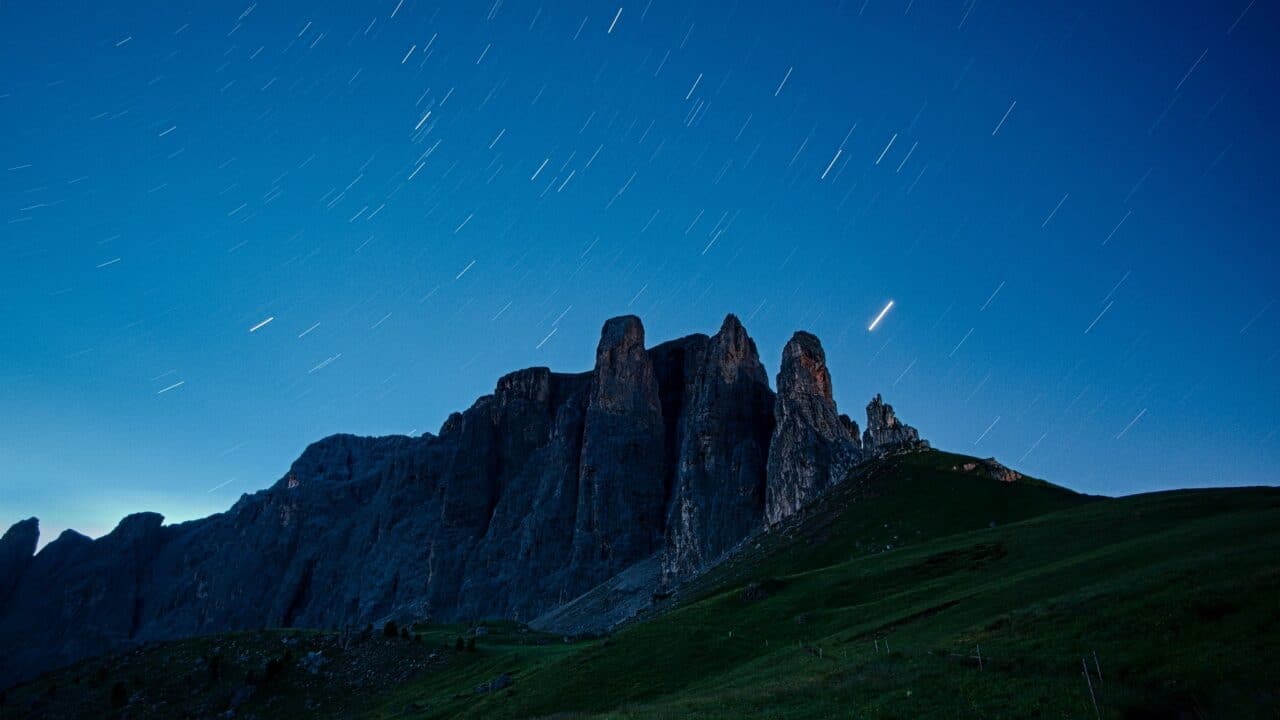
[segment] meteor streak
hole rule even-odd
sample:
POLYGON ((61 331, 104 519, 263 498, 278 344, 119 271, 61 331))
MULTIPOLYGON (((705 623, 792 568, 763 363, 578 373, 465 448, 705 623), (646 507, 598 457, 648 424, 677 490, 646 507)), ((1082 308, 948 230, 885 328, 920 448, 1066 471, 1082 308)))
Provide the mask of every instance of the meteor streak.
POLYGON ((887 314, 894 304, 894 300, 890 300, 868 327, 869 332, 874 330, 887 314))

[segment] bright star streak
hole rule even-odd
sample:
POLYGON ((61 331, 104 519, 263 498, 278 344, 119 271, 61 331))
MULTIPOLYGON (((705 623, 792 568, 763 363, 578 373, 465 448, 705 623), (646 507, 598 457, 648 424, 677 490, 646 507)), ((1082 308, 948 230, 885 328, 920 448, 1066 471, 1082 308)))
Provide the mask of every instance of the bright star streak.
POLYGON ((869 332, 874 330, 887 314, 894 304, 894 300, 890 300, 880 312, 869 326, 868 329, 869 332))

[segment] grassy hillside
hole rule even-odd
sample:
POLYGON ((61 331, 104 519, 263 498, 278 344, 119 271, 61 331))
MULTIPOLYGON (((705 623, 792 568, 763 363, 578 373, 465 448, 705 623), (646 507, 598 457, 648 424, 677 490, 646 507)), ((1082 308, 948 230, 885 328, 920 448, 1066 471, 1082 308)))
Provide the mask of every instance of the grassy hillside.
MULTIPOLYGON (((1280 717, 1280 688, 1274 669, 1280 657, 1280 490, 1265 488, 1181 491, 1113 499, 1087 498, 1035 480, 1007 485, 965 468, 970 458, 931 452, 903 456, 863 469, 863 482, 839 489, 806 516, 752 540, 739 556, 667 601, 663 612, 602 639, 569 643, 504 625, 479 638, 474 653, 452 649, 459 628, 430 628, 417 641, 371 638, 344 651, 327 644, 333 665, 313 676, 294 658, 242 706, 238 716, 268 717, 319 702, 335 716, 389 718, 615 717, 620 718, 746 717, 1009 718, 1280 717)), ((109 682, 98 682, 95 668, 120 662, 91 661, 11 691, 0 711, 4 717, 109 717, 109 682), (76 676, 95 689, 71 691, 76 676)), ((225 643, 239 635, 169 644, 124 656, 141 677, 128 716, 182 717, 181 705, 145 705, 153 676, 180 677, 173 653, 197 657, 202 643, 225 643)), ((243 676, 225 686, 190 680, 187 694, 217 708, 243 683, 243 676)), ((279 653, 280 632, 248 635, 279 653)), ((330 635, 303 634, 309 643, 333 643, 330 635)))

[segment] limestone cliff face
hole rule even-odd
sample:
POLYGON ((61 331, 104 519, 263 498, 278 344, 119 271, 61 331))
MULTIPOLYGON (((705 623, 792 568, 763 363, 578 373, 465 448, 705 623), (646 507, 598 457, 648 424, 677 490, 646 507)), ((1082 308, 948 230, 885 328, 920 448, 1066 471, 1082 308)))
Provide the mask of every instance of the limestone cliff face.
MULTIPOLYGON (((814 336, 798 332, 784 350, 776 398, 751 337, 732 314, 714 336, 693 335, 646 348, 642 322, 631 315, 606 322, 591 372, 566 374, 535 367, 508 374, 467 410, 450 415, 436 435, 371 438, 337 434, 310 445, 273 486, 242 498, 224 513, 169 526, 155 513, 133 514, 96 541, 69 530, 35 554, 39 531, 35 519, 21 521, 0 538, 0 677, 0 688, 61 664, 142 642, 264 626, 337 627, 396 620, 454 621, 481 617, 529 620, 565 604, 627 570, 656 568, 662 582, 672 585, 714 564, 748 536, 795 512, 844 477, 861 456, 857 424, 836 412, 823 350, 814 336)), ((885 406, 868 409, 867 452, 919 438, 885 406)))
POLYGON ((759 525, 764 506, 769 438, 772 432, 774 398, 754 343, 736 317, 729 314, 719 330, 689 364, 690 374, 685 384, 686 401, 680 416, 680 445, 676 462, 673 494, 666 519, 666 548, 662 571, 669 582, 704 568, 759 525))
MULTIPOLYGON (((607 577, 656 551, 661 543, 661 520, 665 503, 665 430, 658 384, 653 364, 644 346, 644 330, 638 317, 626 316, 609 320, 604 326, 598 348, 586 414, 578 477, 578 505, 573 548, 573 569, 590 577, 607 577)), ((585 592, 590 586, 573 588, 585 592)))
POLYGON ((776 426, 773 432, 769 450, 765 518, 768 523, 777 522, 793 514, 831 486, 842 481, 862 456, 852 436, 852 422, 838 414, 832 394, 831 380, 822 346, 816 337, 806 332, 797 332, 785 346, 777 382, 778 389, 775 410, 776 426))

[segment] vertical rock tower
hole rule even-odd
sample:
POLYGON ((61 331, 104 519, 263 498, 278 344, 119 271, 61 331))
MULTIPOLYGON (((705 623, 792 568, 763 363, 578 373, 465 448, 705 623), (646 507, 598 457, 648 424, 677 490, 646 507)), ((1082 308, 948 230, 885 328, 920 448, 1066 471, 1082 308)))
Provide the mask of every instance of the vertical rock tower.
POLYGON ((855 423, 838 413, 832 394, 832 384, 821 343, 814 335, 802 331, 795 333, 784 349, 779 373, 777 377, 776 422, 769 449, 765 522, 774 523, 794 513, 828 488, 844 480, 850 469, 861 460, 862 454, 854 437, 855 423))
POLYGON ((667 546, 663 561, 663 578, 669 580, 704 568, 758 526, 764 505, 767 459, 773 424, 774 397, 755 345, 736 316, 728 314, 718 332, 710 338, 685 389, 687 400, 678 424, 679 445, 672 496, 667 515, 667 546))
POLYGON ((655 369, 644 345, 644 330, 639 318, 631 315, 610 319, 603 327, 597 350, 579 460, 577 520, 573 548, 574 572, 606 578, 660 548, 664 501, 664 424, 655 369))

